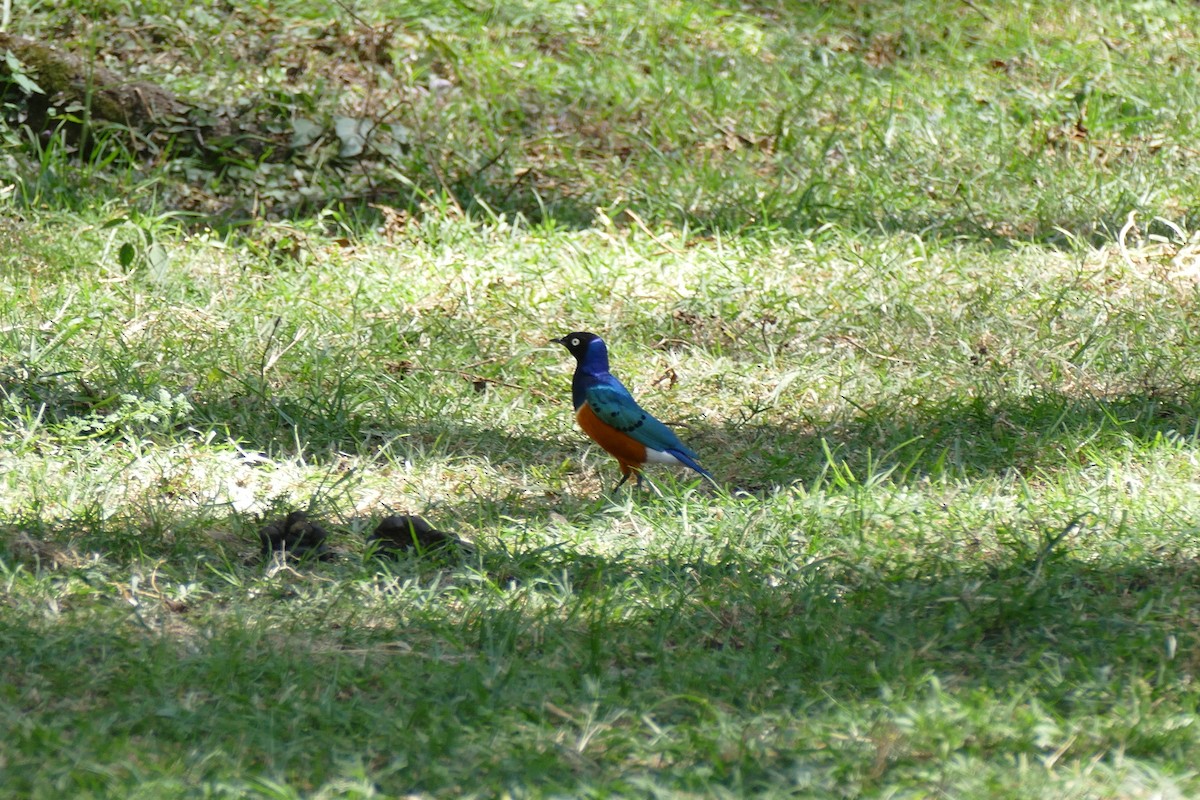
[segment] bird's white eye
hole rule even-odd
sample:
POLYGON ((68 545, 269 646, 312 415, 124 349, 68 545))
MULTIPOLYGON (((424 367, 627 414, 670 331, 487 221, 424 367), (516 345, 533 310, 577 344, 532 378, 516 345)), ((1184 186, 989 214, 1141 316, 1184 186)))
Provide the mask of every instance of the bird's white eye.
POLYGON ((573 346, 578 346, 580 343, 580 339, 577 337, 573 338, 572 337, 571 344, 573 346))

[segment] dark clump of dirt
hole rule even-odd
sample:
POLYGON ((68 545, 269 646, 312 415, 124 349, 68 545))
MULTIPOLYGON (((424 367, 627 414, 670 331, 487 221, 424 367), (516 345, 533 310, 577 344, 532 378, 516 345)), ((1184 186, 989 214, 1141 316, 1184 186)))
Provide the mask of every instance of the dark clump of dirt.
POLYGON ((368 536, 368 544, 374 544, 376 554, 395 557, 407 551, 415 550, 419 554, 436 552, 451 553, 460 553, 469 551, 471 545, 453 534, 434 529, 425 519, 416 515, 390 515, 382 520, 372 533, 368 536))
POLYGON ((302 511, 293 511, 284 518, 270 522, 261 528, 259 532, 263 555, 268 557, 277 552, 298 558, 309 558, 313 557, 326 560, 332 557, 326 542, 329 533, 321 526, 309 520, 307 514, 302 511))

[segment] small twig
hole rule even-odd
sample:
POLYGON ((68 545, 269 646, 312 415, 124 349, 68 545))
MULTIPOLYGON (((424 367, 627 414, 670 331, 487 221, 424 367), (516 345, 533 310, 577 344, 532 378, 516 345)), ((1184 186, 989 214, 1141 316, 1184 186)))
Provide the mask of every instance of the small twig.
POLYGON ((515 180, 511 182, 510 186, 502 199, 501 203, 506 203, 512 195, 522 183, 534 173, 534 168, 526 168, 518 174, 515 180))
POLYGON ((1044 562, 1058 544, 1069 535, 1079 529, 1081 520, 1087 515, 1082 513, 1072 518, 1054 537, 1045 543, 1035 561, 1033 575, 1030 581, 1031 586, 1040 579, 1044 562))
POLYGON ((474 382, 500 386, 524 391, 542 399, 557 403, 562 402, 560 398, 535 389, 496 379, 460 372, 459 374, 465 379, 470 380, 474 382))
POLYGON ((486 161, 482 166, 475 170, 473 175, 473 179, 477 179, 481 174, 495 164, 507 153, 508 147, 506 144, 498 153, 486 161))
POLYGON ((451 200, 457 213, 460 218, 464 215, 463 207, 450 185, 436 159, 432 157, 429 146, 423 148, 426 163, 432 172, 446 196, 451 200))
POLYGON ((265 375, 268 368, 267 364, 271 345, 282 321, 281 316, 276 316, 273 322, 272 327, 262 353, 262 357, 260 363, 260 380, 265 381, 265 375))
POLYGON ((623 212, 632 219, 638 227, 652 239, 658 245, 674 255, 682 255, 682 251, 677 249, 665 242, 658 236, 652 232, 640 216, 630 209, 626 208, 623 212))
POLYGON ((280 327, 282 320, 282 316, 276 316, 269 337, 263 352, 262 360, 260 364, 260 379, 265 381, 265 374, 274 367, 278 360, 302 340, 307 332, 304 326, 297 330, 291 341, 278 352, 270 353, 271 346, 280 327))
POLYGON ((833 338, 844 341, 853 347, 875 358, 900 364, 911 365, 916 362, 910 360, 891 356, 875 352, 848 335, 840 335, 833 338))
POLYGON ((551 402, 562 403, 561 398, 536 389, 512 383, 499 379, 491 378, 472 373, 459 369, 426 367, 422 366, 414 366, 413 371, 422 370, 426 372, 455 375, 474 383, 481 383, 524 391, 537 397, 551 402))
POLYGON ((373 26, 371 25, 361 17, 343 0, 334 0, 335 4, 339 6, 344 11, 354 20, 362 26, 370 30, 373 30, 373 26))
POLYGON ((964 4, 980 15, 984 20, 990 23, 993 21, 990 15, 980 8, 971 0, 963 0, 964 4))

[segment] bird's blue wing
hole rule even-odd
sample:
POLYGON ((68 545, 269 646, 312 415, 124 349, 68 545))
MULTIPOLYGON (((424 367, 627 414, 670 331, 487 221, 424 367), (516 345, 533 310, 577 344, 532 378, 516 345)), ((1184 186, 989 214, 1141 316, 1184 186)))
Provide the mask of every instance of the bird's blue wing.
POLYGON ((596 384, 587 389, 585 395, 586 401, 596 415, 605 423, 626 434, 648 448, 662 452, 685 455, 684 463, 696 458, 696 454, 684 445, 672 430, 641 408, 623 386, 596 384))

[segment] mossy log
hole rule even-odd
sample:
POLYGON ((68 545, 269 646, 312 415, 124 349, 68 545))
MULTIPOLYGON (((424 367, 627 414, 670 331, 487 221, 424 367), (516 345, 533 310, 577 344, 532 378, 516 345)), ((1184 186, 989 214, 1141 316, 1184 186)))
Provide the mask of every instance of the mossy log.
MULTIPOLYGON (((44 94, 30 93, 26 102, 29 113, 25 121, 35 131, 47 127, 51 107, 64 113, 83 108, 85 119, 108 121, 146 132, 187 112, 191 107, 165 89, 149 82, 128 80, 109 69, 77 55, 36 39, 0 33, 0 53, 7 51, 19 62, 24 75, 35 82, 44 94)), ((13 71, 7 59, 0 57, 0 79, 7 79, 12 87, 13 71)))

